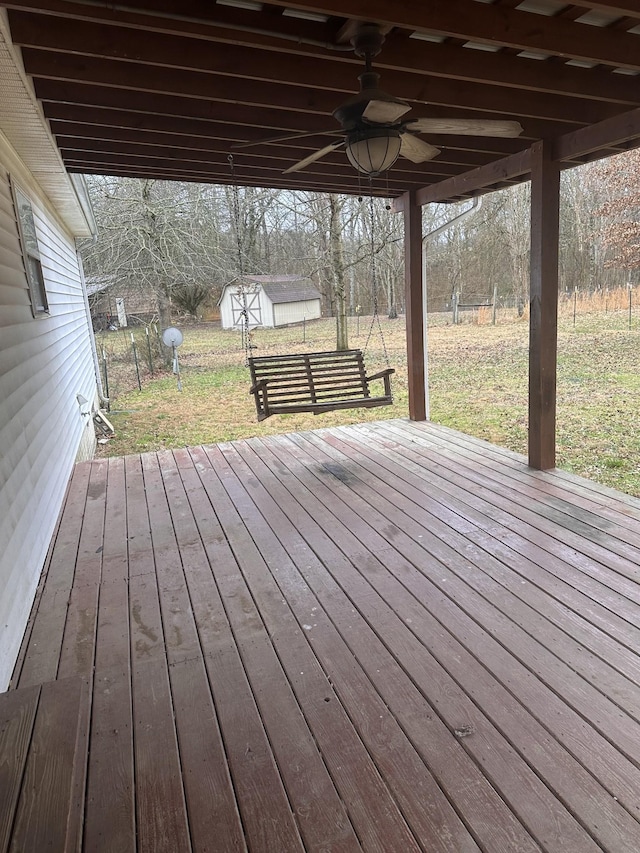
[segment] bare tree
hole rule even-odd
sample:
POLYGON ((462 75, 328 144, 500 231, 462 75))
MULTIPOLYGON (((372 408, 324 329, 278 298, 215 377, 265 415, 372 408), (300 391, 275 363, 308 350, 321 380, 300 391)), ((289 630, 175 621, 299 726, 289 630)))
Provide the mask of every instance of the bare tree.
POLYGON ((151 180, 137 180, 120 178, 92 177, 89 182, 98 225, 98 241, 84 246, 83 255, 87 275, 105 278, 113 288, 123 290, 141 290, 154 296, 161 325, 165 327, 171 324, 171 303, 174 296, 194 313, 210 290, 216 271, 220 270, 223 248, 218 241, 213 200, 194 185, 151 180))

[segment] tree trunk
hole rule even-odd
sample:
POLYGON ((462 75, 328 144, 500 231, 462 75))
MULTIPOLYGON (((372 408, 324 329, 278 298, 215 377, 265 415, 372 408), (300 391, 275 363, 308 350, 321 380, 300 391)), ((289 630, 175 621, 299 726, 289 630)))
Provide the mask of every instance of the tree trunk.
POLYGON ((330 215, 329 232, 331 265, 336 311, 336 350, 343 351, 349 349, 348 334, 345 270, 340 217, 340 204, 336 195, 330 193, 329 198, 330 215))

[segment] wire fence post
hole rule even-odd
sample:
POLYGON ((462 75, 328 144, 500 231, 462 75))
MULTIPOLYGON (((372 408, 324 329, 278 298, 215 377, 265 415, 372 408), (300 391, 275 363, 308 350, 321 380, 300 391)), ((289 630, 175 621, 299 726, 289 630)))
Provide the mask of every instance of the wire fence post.
POLYGON ((138 387, 140 391, 142 390, 141 381, 140 377, 139 364, 136 345, 133 332, 131 332, 131 340, 134 360, 136 372, 138 387))
POLYGON ((106 408, 108 413, 110 410, 110 401, 109 386, 108 377, 107 356, 106 351, 103 347, 102 352, 103 371, 104 377, 104 389, 105 395, 107 402, 106 408))
POLYGON ((632 298, 633 288, 631 284, 628 285, 629 295, 629 317, 628 321, 629 325, 630 330, 632 326, 632 298))
POLYGON ((492 325, 496 326, 496 321, 497 299, 497 285, 493 289, 492 312, 492 325))
POLYGON ((173 372, 177 378, 177 390, 181 392, 183 390, 182 385, 180 371, 179 363, 176 345, 174 343, 172 346, 173 362, 173 372))
POLYGON ((151 345, 151 341, 149 331, 149 327, 146 325, 145 329, 147 344, 148 356, 150 372, 153 377, 154 375, 153 362, 151 345))
POLYGON ((303 343, 306 343, 306 316, 303 316, 303 343))
POLYGON ((573 317, 573 324, 575 327, 576 323, 577 301, 577 287, 574 287, 574 296, 573 317))

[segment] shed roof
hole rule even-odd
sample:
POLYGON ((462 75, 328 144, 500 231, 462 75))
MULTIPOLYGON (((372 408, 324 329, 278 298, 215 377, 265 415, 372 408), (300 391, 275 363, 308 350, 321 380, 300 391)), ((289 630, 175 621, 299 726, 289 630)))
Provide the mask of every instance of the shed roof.
MULTIPOLYGON (((483 188, 507 185, 528 173, 527 150, 538 140, 551 142, 553 157, 567 165, 640 144, 640 0, 582 0, 578 5, 557 0, 495 0, 434 0, 428 3, 393 3, 388 0, 224 0, 183 0, 179 7, 171 0, 128 0, 126 6, 47 0, 6 0, 13 41, 21 47, 24 63, 69 171, 353 193, 369 189, 339 149, 298 172, 283 174, 294 162, 341 138, 332 111, 356 90, 363 63, 349 47, 357 22, 376 21, 386 34, 386 42, 374 62, 383 89, 411 103, 413 117, 519 120, 525 131, 516 139, 440 134, 427 137, 442 153, 422 165, 403 159, 371 187, 375 194, 397 196, 447 181, 446 198, 459 198, 476 192, 477 178, 461 186, 455 179, 479 167, 483 188), (234 146, 267 138, 271 142, 244 148, 234 146), (233 175, 227 158, 234 154, 233 175)), ((440 189, 423 197, 423 201, 443 196, 440 189)))
POLYGON ((296 275, 244 275, 244 280, 261 285, 264 291, 271 301, 276 304, 321 299, 321 293, 309 278, 296 275))
MULTIPOLYGON (((322 295, 311 279, 298 275, 243 275, 243 280, 252 284, 259 284, 272 302, 279 304, 287 302, 306 302, 312 299, 322 299, 322 295)), ((239 279, 232 282, 226 287, 233 287, 239 279)))

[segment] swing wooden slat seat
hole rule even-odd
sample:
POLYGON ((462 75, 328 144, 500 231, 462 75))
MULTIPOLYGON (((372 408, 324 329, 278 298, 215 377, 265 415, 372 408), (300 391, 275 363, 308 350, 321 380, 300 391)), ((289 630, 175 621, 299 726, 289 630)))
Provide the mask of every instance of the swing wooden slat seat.
POLYGON ((310 412, 316 414, 342 409, 362 407, 368 408, 393 404, 390 377, 395 371, 392 367, 367 376, 362 350, 350 350, 252 357, 247 358, 253 382, 249 392, 254 395, 258 419, 262 421, 274 414, 310 412), (384 384, 384 394, 377 396, 372 396, 368 385, 375 380, 382 380, 384 384))

